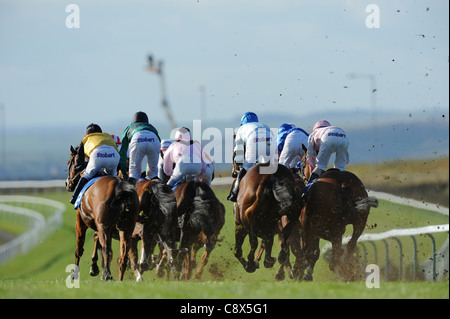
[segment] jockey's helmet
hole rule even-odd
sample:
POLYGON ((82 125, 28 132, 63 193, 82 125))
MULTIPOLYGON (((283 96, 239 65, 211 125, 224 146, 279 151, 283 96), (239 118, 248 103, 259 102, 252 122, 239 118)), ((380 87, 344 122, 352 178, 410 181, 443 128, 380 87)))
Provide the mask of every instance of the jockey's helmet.
POLYGON ((259 121, 257 115, 255 113, 251 112, 248 112, 244 114, 241 119, 241 125, 243 125, 247 123, 256 122, 258 122, 259 121))
POLYGON ((191 133, 189 129, 185 127, 178 128, 175 134, 175 140, 178 141, 182 140, 183 141, 190 141, 191 139, 191 133))
POLYGON ((165 152, 169 147, 172 143, 172 141, 168 139, 163 139, 161 142, 161 150, 163 153, 164 154, 165 152))
POLYGON ((88 135, 94 133, 102 133, 102 131, 99 125, 92 123, 88 125, 85 131, 85 135, 88 135))
POLYGON ((318 128, 331 126, 331 125, 328 121, 324 120, 322 120, 318 121, 315 125, 314 124, 313 131, 317 129, 318 128))
POLYGON ((148 123, 148 117, 146 113, 141 111, 137 112, 133 115, 131 123, 141 122, 146 123, 148 123))

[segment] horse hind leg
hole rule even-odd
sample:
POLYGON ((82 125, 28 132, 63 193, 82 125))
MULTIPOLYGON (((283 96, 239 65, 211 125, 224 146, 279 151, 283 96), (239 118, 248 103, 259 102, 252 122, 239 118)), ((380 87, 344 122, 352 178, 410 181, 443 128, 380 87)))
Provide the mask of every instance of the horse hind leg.
POLYGON ((263 253, 265 249, 264 245, 264 241, 261 241, 260 247, 255 256, 255 260, 259 262, 261 259, 263 253))
POLYGON ((236 224, 235 227, 235 242, 234 255, 236 257, 245 269, 247 266, 247 262, 242 256, 243 252, 242 250, 242 246, 246 237, 248 234, 244 227, 240 224, 236 224))
POLYGON ((105 230, 102 225, 97 225, 98 231, 98 237, 100 244, 102 248, 102 262, 103 272, 101 278, 103 280, 113 280, 110 269, 110 262, 112 258, 111 240, 111 236, 108 236, 105 231, 105 230))
MULTIPOLYGON (((251 245, 250 251, 247 257, 248 261, 247 263, 247 267, 245 267, 246 272, 252 273, 256 271, 259 267, 259 263, 255 259, 255 253, 258 247, 258 240, 257 236, 251 233, 250 232, 249 237, 250 247, 251 245)), ((266 255, 267 253, 267 246, 266 249, 266 255)))
POLYGON ((319 238, 315 238, 307 248, 305 251, 306 263, 305 272, 303 276, 303 280, 310 281, 314 280, 313 279, 313 273, 315 265, 319 257, 320 253, 319 243, 320 239, 319 238))
POLYGON ((200 265, 194 277, 195 278, 200 279, 204 268, 207 264, 211 253, 214 248, 217 241, 217 234, 212 235, 214 236, 208 236, 206 240, 206 242, 204 246, 205 247, 205 251, 203 252, 200 265))
POLYGON ((130 247, 130 239, 131 235, 130 232, 128 232, 121 230, 120 232, 119 230, 120 242, 120 256, 118 261, 119 269, 119 281, 122 281, 127 267, 128 254, 130 247))
POLYGON ((136 238, 131 238, 129 253, 128 252, 131 268, 134 271, 136 279, 137 282, 143 281, 143 279, 142 275, 143 271, 141 269, 138 264, 138 239, 136 238))
POLYGON ((72 275, 73 279, 77 279, 78 278, 79 268, 79 263, 84 251, 84 246, 85 238, 87 227, 81 219, 81 217, 79 213, 79 211, 77 211, 76 224, 75 230, 76 232, 76 236, 77 246, 74 253, 75 257, 75 263, 77 267, 74 271, 72 275))
POLYGON ((269 236, 268 238, 263 239, 266 253, 265 251, 264 267, 267 268, 272 268, 275 263, 277 259, 276 258, 271 256, 273 244, 273 236, 269 236))
POLYGON ((343 273, 345 280, 355 280, 356 278, 357 258, 355 257, 355 253, 357 242, 359 238, 363 232, 365 225, 365 219, 363 222, 355 225, 353 225, 353 231, 352 236, 350 240, 346 246, 346 252, 344 260, 343 267, 344 273, 343 273))
POLYGON ((90 269, 90 276, 94 277, 99 275, 100 271, 97 263, 98 259, 98 250, 100 245, 99 244, 98 234, 96 231, 94 234, 94 248, 92 258, 91 257, 92 263, 90 269))

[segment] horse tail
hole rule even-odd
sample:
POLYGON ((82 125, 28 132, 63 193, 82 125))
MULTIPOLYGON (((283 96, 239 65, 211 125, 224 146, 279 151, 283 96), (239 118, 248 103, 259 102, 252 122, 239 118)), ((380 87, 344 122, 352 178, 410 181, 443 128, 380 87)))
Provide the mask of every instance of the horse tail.
POLYGON ((196 191, 195 182, 193 181, 188 181, 184 187, 184 192, 183 190, 182 195, 178 200, 178 215, 181 216, 187 214, 188 214, 192 211, 193 207, 193 202, 194 198, 196 195, 196 191))
POLYGON ((300 190, 298 185, 294 179, 290 180, 291 172, 288 178, 284 178, 282 173, 279 168, 276 174, 273 174, 272 177, 273 181, 272 186, 273 195, 278 204, 280 209, 279 214, 280 219, 284 215, 286 215, 289 221, 287 225, 283 228, 282 233, 285 239, 289 238, 293 226, 299 218, 301 210, 300 209, 300 190))
POLYGON ((220 203, 212 190, 206 183, 200 182, 195 182, 194 185, 196 193, 193 202, 193 210, 188 221, 191 227, 197 231, 203 231, 208 236, 212 236, 224 218, 224 207, 222 203, 220 203))
POLYGON ((372 196, 361 199, 361 200, 355 202, 355 209, 360 212, 365 212, 372 207, 378 207, 378 200, 376 197, 372 196))
POLYGON ((150 184, 151 192, 154 196, 153 200, 154 200, 158 209, 164 217, 163 225, 160 225, 161 229, 161 234, 165 237, 170 237, 171 232, 176 229, 177 223, 177 205, 175 195, 170 186, 163 183, 155 180, 150 184))
POLYGON ((111 206, 118 209, 120 212, 119 220, 118 224, 118 228, 121 229, 120 225, 124 222, 128 213, 134 211, 137 213, 139 203, 139 199, 134 185, 122 179, 118 179, 118 182, 115 187, 115 195, 111 203, 111 206))

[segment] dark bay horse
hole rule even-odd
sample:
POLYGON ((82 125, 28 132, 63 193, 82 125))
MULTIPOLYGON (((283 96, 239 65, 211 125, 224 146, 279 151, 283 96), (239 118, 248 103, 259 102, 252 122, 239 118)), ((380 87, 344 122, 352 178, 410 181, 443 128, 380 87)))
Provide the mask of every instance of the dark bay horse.
MULTIPOLYGON (((102 251, 103 269, 102 280, 113 280, 110 269, 110 265, 112 254, 111 241, 114 236, 120 240, 119 275, 119 280, 122 281, 126 269, 128 256, 128 251, 130 247, 131 237, 137 220, 139 204, 139 199, 134 186, 122 179, 112 176, 103 176, 98 179, 85 193, 76 214, 76 231, 77 247, 75 251, 75 262, 78 267, 79 262, 84 250, 85 235, 88 228, 93 229, 96 233, 94 237, 95 244, 94 253, 92 258, 91 275, 98 275, 97 258, 97 248, 100 244, 102 251)), ((75 149, 71 146, 71 154, 68 164, 68 177, 66 181, 66 190, 73 191, 78 181, 81 176, 85 166, 76 166, 78 154, 75 149)), ((77 274, 73 274, 75 279, 77 274)))
MULTIPOLYGON (((169 264, 173 263, 172 257, 174 257, 176 246, 176 233, 178 224, 177 215, 177 205, 175 196, 170 186, 169 186, 157 179, 152 180, 145 180, 139 181, 136 185, 137 192, 139 197, 139 214, 132 238, 132 243, 129 255, 130 255, 131 267, 134 271, 138 282, 142 280, 142 273, 146 270, 151 270, 154 266, 150 260, 155 247, 159 242, 160 246, 160 257, 164 248, 169 256, 169 264), (138 265, 138 241, 142 239, 141 255, 140 260, 138 265)), ((162 266, 158 263, 158 269, 162 266)), ((159 257, 157 261, 162 261, 159 257)))
POLYGON ((274 236, 277 232, 281 218, 286 215, 287 221, 282 230, 281 245, 281 249, 278 259, 281 264, 286 264, 289 259, 289 250, 287 242, 292 230, 295 220, 299 218, 301 204, 300 195, 301 189, 290 170, 283 165, 278 164, 276 172, 272 174, 262 174, 260 168, 269 164, 257 164, 248 170, 246 174, 242 179, 240 183, 240 190, 238 194, 237 201, 234 205, 235 227, 235 256, 241 263, 247 272, 253 272, 258 268, 258 264, 255 260, 255 254, 258 244, 258 237, 262 238, 264 244, 265 252, 264 266, 268 268, 272 267, 277 259, 271 256, 274 236), (242 256, 242 245, 248 234, 251 248, 248 257, 248 262, 242 256))
POLYGON ((180 184, 174 191, 177 201, 177 207, 179 219, 180 231, 180 240, 179 249, 178 268, 181 269, 184 258, 184 273, 182 276, 186 281, 189 280, 192 269, 195 267, 195 254, 200 247, 204 246, 205 250, 203 253, 201 263, 196 272, 194 277, 200 279, 201 275, 210 255, 216 244, 221 230, 225 222, 225 207, 217 198, 212 189, 205 183, 197 181, 191 181, 180 184), (191 249, 194 251, 191 257, 191 249))
POLYGON ((302 258, 300 262, 299 279, 311 280, 315 264, 320 255, 319 242, 320 238, 330 241, 332 245, 332 257, 329 267, 333 272, 338 266, 346 279, 351 279, 352 268, 351 263, 356 244, 365 227, 371 206, 378 207, 378 200, 374 197, 368 197, 366 189, 360 179, 351 172, 332 169, 323 173, 310 188, 307 195, 306 202, 300 217, 302 239, 302 258), (347 246, 347 253, 343 262, 340 260, 343 253, 342 244, 342 237, 348 224, 353 225, 353 234, 347 246))

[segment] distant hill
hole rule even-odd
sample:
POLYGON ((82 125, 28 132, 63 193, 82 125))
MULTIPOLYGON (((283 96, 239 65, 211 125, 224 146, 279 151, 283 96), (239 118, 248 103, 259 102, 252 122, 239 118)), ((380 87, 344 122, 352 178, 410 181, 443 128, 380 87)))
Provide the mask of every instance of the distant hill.
MULTIPOLYGON (((370 111, 356 111, 351 113, 329 113, 326 117, 333 125, 340 126, 347 132, 350 142, 349 152, 351 163, 369 163, 400 159, 434 158, 448 156, 449 152, 449 124, 447 115, 430 112, 418 115, 414 114, 377 114, 377 119, 372 118, 370 111)), ((74 126, 72 127, 38 127, 22 129, 7 128, 7 144, 0 147, 0 151, 7 156, 0 156, 0 180, 28 180, 55 179, 65 178, 70 145, 77 145, 83 137, 84 127, 74 126)), ((306 116, 294 114, 259 114, 261 120, 271 127, 277 128, 282 124, 288 122, 293 123, 309 132, 316 121, 324 118, 322 114, 313 113, 306 116)), ((227 119, 208 119, 207 126, 217 128, 224 139, 226 128, 238 127, 240 116, 227 119)), ((121 135, 128 122, 102 125, 103 130, 112 134, 121 135)), ((157 127, 162 138, 169 138, 170 129, 166 123, 152 123, 157 127)), ((229 170, 230 164, 226 163, 219 163, 215 166, 220 170, 229 170)), ((192 128, 193 124, 192 122, 181 122, 180 125, 192 128)), ((203 145, 209 144, 210 136, 202 136, 208 139, 203 141, 203 145)))

